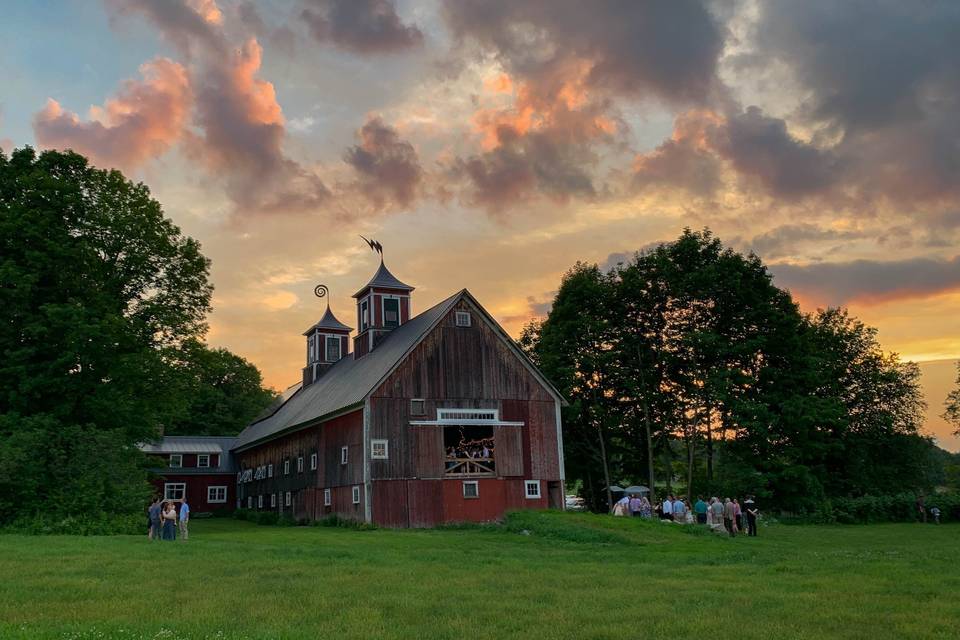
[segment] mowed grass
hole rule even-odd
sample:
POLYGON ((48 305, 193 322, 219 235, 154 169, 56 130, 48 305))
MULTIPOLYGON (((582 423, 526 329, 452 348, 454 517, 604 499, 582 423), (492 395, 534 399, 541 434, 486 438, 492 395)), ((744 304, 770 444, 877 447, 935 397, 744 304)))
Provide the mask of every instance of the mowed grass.
POLYGON ((52 537, 0 536, 0 638, 321 638, 344 637, 409 638, 678 638, 710 636, 744 638, 955 638, 960 636, 960 527, 904 524, 837 527, 764 526, 756 539, 691 534, 674 525, 583 514, 517 513, 509 530, 375 530, 264 527, 230 520, 195 520, 189 543, 150 543, 139 537, 52 537))

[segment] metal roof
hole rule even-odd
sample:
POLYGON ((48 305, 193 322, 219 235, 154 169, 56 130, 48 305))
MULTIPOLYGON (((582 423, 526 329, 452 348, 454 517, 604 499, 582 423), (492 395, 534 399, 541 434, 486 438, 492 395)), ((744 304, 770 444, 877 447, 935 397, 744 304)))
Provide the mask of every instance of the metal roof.
POLYGON ((149 455, 182 454, 220 454, 220 466, 200 469, 206 472, 233 471, 233 463, 231 451, 236 444, 238 438, 231 436, 164 436, 159 441, 139 445, 140 450, 149 455))
POLYGON ((321 320, 305 331, 302 335, 308 335, 313 331, 317 329, 325 329, 350 332, 352 328, 340 322, 334 315, 328 306, 321 320))
POLYGON ((386 267, 382 260, 380 266, 372 279, 353 296, 355 298, 359 297, 367 288, 375 287, 406 290, 413 292, 414 288, 398 280, 386 267))
POLYGON ((565 402, 557 390, 534 366, 506 333, 469 293, 464 289, 387 333, 374 350, 356 360, 351 354, 338 361, 316 381, 305 387, 298 388, 271 414, 251 424, 240 433, 234 446, 235 450, 247 447, 255 443, 318 420, 361 407, 365 399, 442 318, 448 314, 461 299, 466 299, 477 309, 531 371, 561 402, 565 402))

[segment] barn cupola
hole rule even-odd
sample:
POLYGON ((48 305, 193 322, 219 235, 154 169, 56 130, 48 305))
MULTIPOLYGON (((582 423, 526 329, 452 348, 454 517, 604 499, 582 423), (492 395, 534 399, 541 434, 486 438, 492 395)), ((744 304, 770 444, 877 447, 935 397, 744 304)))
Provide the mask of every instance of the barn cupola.
MULTIPOLYGON (((322 318, 303 333, 307 340, 307 352, 306 365, 303 370, 303 386, 307 386, 318 379, 334 364, 349 353, 349 338, 352 328, 340 322, 331 311, 328 301, 326 310, 322 318)), ((315 289, 315 294, 319 297, 326 297, 329 289, 324 285, 318 285, 315 289)))
POLYGON ((378 270, 370 281, 353 296, 357 301, 358 334, 354 339, 354 357, 360 358, 372 351, 384 336, 409 320, 411 313, 411 294, 414 288, 400 281, 388 270, 383 261, 381 245, 375 241, 367 241, 373 249, 380 254, 381 260, 378 270))

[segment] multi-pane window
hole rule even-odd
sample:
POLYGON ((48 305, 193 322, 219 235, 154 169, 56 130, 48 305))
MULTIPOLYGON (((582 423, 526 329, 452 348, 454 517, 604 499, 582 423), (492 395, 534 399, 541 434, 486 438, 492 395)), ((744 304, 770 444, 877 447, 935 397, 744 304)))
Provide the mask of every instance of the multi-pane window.
POLYGON ((536 480, 530 481, 525 481, 525 497, 528 499, 538 499, 541 497, 540 486, 540 481, 536 480))
POLYGON ((310 468, 311 470, 315 470, 317 469, 318 461, 318 454, 316 453, 312 453, 310 459, 310 468))
POLYGON ((348 464, 348 447, 346 446, 342 446, 341 449, 341 464, 344 465, 348 464))
POLYGON ((227 499, 227 486, 209 486, 207 500, 208 503, 226 503, 227 499))
POLYGON ((410 410, 411 415, 416 416, 421 416, 426 415, 425 400, 421 399, 411 399, 410 410))
POLYGON ((304 461, 302 456, 297 457, 297 471, 298 473, 302 473, 304 469, 304 461))
POLYGON ((331 489, 327 488, 328 489, 324 489, 324 506, 330 506, 332 502, 331 489))
POLYGON ((316 359, 316 336, 312 334, 308 338, 308 362, 314 362, 316 359))
POLYGON ((290 473, 290 461, 291 460, 288 459, 284 460, 284 475, 289 475, 290 473))
POLYGON ((273 464, 268 464, 267 467, 267 477, 272 479, 273 475, 273 464))
POLYGON ((472 323, 471 320, 471 316, 469 312, 457 311, 455 314, 455 323, 457 327, 470 327, 472 323))
POLYGON ((384 439, 371 440, 371 458, 376 459, 388 459, 388 441, 384 439))
POLYGON ((285 506, 291 506, 291 491, 290 493, 289 491, 285 493, 285 506))
POLYGON ((210 466, 210 458, 209 454, 198 454, 197 459, 197 467, 205 468, 210 466))
POLYGON ((329 362, 335 362, 339 360, 341 356, 341 341, 339 337, 333 336, 326 336, 326 360, 329 362))
POLYGON ((384 327, 387 328, 394 328, 400 325, 400 300, 397 298, 383 298, 383 305, 384 327))
POLYGON ((274 493, 270 494, 270 504, 271 508, 276 508, 276 495, 277 494, 274 493))
POLYGON ((352 487, 352 500, 353 504, 360 504, 360 486, 356 485, 352 487))
POLYGON ((360 328, 361 332, 367 329, 369 325, 369 300, 365 300, 361 302, 360 309, 360 328))
POLYGON ((258 495, 257 504, 258 508, 261 509, 263 508, 263 495, 261 494, 262 495, 258 495))
POLYGON ((169 468, 182 468, 182 454, 171 454, 169 461, 169 468))
POLYGON ((164 483, 164 500, 182 500, 185 495, 185 483, 164 483))
POLYGON ((479 494, 478 481, 463 481, 463 498, 478 498, 479 494))

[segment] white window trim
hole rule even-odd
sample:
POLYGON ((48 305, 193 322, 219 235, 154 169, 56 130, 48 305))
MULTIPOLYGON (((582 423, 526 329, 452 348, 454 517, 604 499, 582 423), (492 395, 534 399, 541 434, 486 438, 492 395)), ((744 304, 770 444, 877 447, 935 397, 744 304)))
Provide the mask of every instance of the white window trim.
POLYGON ((302 473, 304 470, 304 460, 303 456, 298 456, 297 461, 297 473, 302 473))
POLYGON ((389 443, 387 439, 371 439, 371 459, 389 459, 389 443), (377 446, 383 444, 383 454, 378 456, 376 452, 377 446))
POLYGON ((316 334, 310 334, 308 337, 308 364, 314 362, 318 359, 316 355, 317 350, 316 346, 317 346, 316 334))
POLYGON ((284 460, 284 475, 290 475, 290 461, 291 460, 288 459, 284 460))
POLYGON ((263 507, 263 496, 261 493, 257 498, 257 505, 258 509, 262 509, 263 507))
POLYGON ((324 506, 331 506, 332 500, 331 489, 327 488, 324 491, 324 506))
POLYGON ((360 486, 355 484, 352 488, 352 504, 360 504, 360 486))
POLYGON ((175 483, 164 483, 164 500, 179 500, 185 498, 186 487, 186 483, 180 482, 175 483), (175 488, 179 488, 182 494, 179 498, 169 496, 169 490, 175 488))
POLYGON ((410 420, 409 425, 428 426, 432 425, 443 426, 447 425, 458 426, 471 425, 494 426, 523 426, 524 422, 514 421, 505 421, 500 419, 499 410, 495 409, 449 408, 437 408, 437 420, 410 420))
POLYGON ((324 338, 324 362, 336 362, 343 357, 342 350, 343 352, 342 346, 341 337, 334 334, 323 334, 324 338), (335 359, 329 357, 329 341, 334 339, 338 352, 338 357, 335 359))
POLYGON ((276 493, 271 493, 270 496, 270 504, 271 508, 276 508, 276 493))
POLYGON ((318 454, 316 453, 311 453, 310 462, 310 470, 316 470, 318 465, 318 454))
POLYGON ((347 465, 349 460, 349 453, 348 446, 341 446, 341 465, 347 465))
POLYGON ((247 500, 247 506, 248 510, 253 508, 253 497, 248 495, 247 500))
POLYGON ((526 499, 539 499, 542 497, 541 490, 541 480, 525 480, 525 495, 526 499), (536 493, 534 496, 531 492, 531 488, 536 488, 536 493))
POLYGON ((183 454, 171 454, 169 461, 169 468, 182 468, 182 462, 183 454), (176 464, 173 463, 176 458, 176 464))
POLYGON ((462 491, 464 499, 479 499, 479 482, 475 480, 466 480, 462 482, 462 491), (476 495, 468 496, 466 489, 468 485, 472 485, 475 489, 476 495))
POLYGON ((419 398, 412 398, 410 401, 410 414, 418 416, 426 416, 426 403, 425 399, 419 398), (421 403, 422 412, 418 413, 414 413, 414 403, 421 403))
POLYGON ((402 319, 402 299, 406 296, 402 296, 390 294, 378 294, 381 298, 381 327, 386 328, 386 309, 385 300, 389 299, 393 300, 394 299, 398 301, 397 305, 397 328, 403 324, 402 319))
POLYGON ((207 502, 212 504, 219 503, 227 503, 227 486, 218 486, 212 485, 207 488, 208 493, 207 496, 207 502), (222 491, 222 499, 217 499, 217 495, 222 491))
POLYGON ((360 314, 360 332, 363 332, 372 327, 371 297, 368 293, 366 297, 361 299, 359 308, 360 314))
POLYGON ((267 477, 272 479, 273 475, 273 464, 268 464, 267 467, 267 477))
POLYGON ((197 454, 197 468, 209 468, 210 466, 211 458, 210 454, 197 454), (201 460, 205 460, 207 464, 201 464, 201 460))
POLYGON ((285 494, 285 506, 289 507, 290 505, 291 507, 291 492, 287 491, 285 494))
POLYGON ((463 328, 468 328, 472 326, 472 318, 471 314, 467 311, 455 311, 455 326, 463 328))

